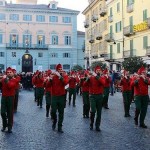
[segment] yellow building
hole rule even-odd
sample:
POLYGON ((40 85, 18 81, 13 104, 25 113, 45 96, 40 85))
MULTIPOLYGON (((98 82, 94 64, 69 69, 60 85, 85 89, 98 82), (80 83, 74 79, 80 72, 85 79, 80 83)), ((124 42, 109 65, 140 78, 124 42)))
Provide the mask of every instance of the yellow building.
POLYGON ((88 7, 84 10, 83 14, 85 15, 86 21, 85 25, 89 24, 87 29, 86 27, 86 55, 89 61, 89 65, 94 61, 103 60, 101 61, 109 62, 108 64, 111 70, 120 70, 122 61, 126 58, 133 56, 139 56, 143 57, 144 61, 150 64, 150 60, 148 56, 150 56, 150 41, 149 43, 150 35, 150 0, 100 0, 102 1, 95 0, 91 0, 88 7), (92 35, 102 34, 102 39, 98 41, 92 35), (105 8, 106 15, 103 17, 100 16, 101 8, 105 8), (93 14, 99 14, 95 22, 91 22, 93 14), (89 44, 89 38, 93 39, 91 44, 89 44), (104 26, 100 23, 105 22, 104 26), (93 55, 96 56, 97 57, 93 57, 93 55), (98 26, 98 29, 95 27, 98 26), (100 32, 102 29, 102 33, 100 32), (98 54, 97 56, 94 54, 98 54))
POLYGON ((85 34, 85 43, 86 47, 85 50, 85 54, 86 64, 85 62, 86 67, 88 67, 90 66, 92 62, 102 60, 100 61, 105 61, 104 58, 104 57, 107 53, 107 43, 104 38, 105 35, 107 30, 107 15, 106 2, 105 0, 99 1, 101 0, 89 0, 89 5, 83 12, 83 13, 85 16, 85 21, 84 26, 86 31, 85 34))

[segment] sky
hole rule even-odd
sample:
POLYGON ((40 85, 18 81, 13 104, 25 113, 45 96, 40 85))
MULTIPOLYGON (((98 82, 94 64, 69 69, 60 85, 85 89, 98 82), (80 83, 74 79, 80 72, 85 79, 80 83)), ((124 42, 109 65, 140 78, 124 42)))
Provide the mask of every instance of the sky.
MULTIPOLYGON (((84 15, 82 15, 83 10, 88 6, 88 0, 56 0, 58 3, 58 7, 66 8, 75 10, 80 11, 80 13, 77 18, 77 27, 78 31, 85 31, 84 26, 84 22, 85 18, 84 15)), ((41 4, 48 4, 50 0, 38 0, 38 3, 41 4)), ((15 0, 12 0, 13 3, 15 0)), ((7 0, 8 2, 11 0, 7 0)))

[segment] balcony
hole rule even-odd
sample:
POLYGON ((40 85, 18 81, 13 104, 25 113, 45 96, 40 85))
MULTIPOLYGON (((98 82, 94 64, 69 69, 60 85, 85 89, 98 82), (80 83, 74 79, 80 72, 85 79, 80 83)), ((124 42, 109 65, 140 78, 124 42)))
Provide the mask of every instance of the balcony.
POLYGON ((107 14, 107 9, 104 7, 100 9, 100 16, 103 17, 107 14))
POLYGON ((105 41, 110 42, 114 42, 114 37, 113 33, 108 33, 110 34, 106 34, 105 37, 105 41))
POLYGON ((89 27, 89 21, 85 21, 84 23, 84 27, 87 28, 89 27))
POLYGON ((146 56, 150 57, 150 46, 148 46, 146 50, 146 56))
POLYGON ((136 49, 130 49, 132 50, 127 50, 126 52, 126 50, 123 52, 124 56, 124 58, 132 57, 136 56, 136 49))
POLYGON ((148 26, 150 29, 150 18, 147 19, 148 26))
POLYGON ((127 13, 130 13, 134 11, 134 4, 132 3, 133 4, 129 4, 127 7, 127 13))
POLYGON ((109 23, 113 22, 113 16, 111 15, 112 16, 108 16, 108 21, 109 23))
POLYGON ((123 30, 124 36, 128 36, 127 37, 131 36, 135 34, 133 30, 133 26, 130 25, 126 27, 125 26, 123 30))
POLYGON ((99 32, 97 33, 96 34, 96 40, 101 40, 102 38, 102 34, 103 33, 99 32))
POLYGON ((97 51, 93 51, 91 54, 92 58, 97 59, 98 57, 98 52, 97 51))
POLYGON ((105 56, 107 57, 104 57, 104 60, 110 62, 114 62, 115 56, 115 54, 113 53, 109 53, 105 56))
POLYGON ((98 19, 98 15, 92 15, 92 19, 90 19, 94 22, 96 22, 98 19))
POLYGON ((18 43, 18 44, 7 43, 6 46, 7 49, 26 49, 39 50, 48 50, 48 45, 47 44, 43 45, 35 44, 26 45, 22 43, 23 44, 18 43))
POLYGON ((94 36, 92 34, 89 39, 89 43, 92 43, 90 44, 94 43, 95 39, 94 41, 94 36))
POLYGON ((86 52, 84 58, 85 59, 89 59, 89 53, 86 52))

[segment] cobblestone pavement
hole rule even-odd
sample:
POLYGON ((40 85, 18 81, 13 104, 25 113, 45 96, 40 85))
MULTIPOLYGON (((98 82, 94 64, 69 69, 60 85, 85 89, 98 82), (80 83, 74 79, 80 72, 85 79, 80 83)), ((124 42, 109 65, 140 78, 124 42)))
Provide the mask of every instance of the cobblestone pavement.
MULTIPOLYGON (((148 129, 143 129, 135 126, 133 121, 134 111, 134 103, 132 103, 131 109, 131 113, 132 117, 128 118, 124 118, 122 99, 121 93, 116 93, 115 96, 110 96, 109 103, 110 110, 103 109, 102 114, 101 128, 101 132, 90 131, 89 126, 89 119, 82 118, 82 100, 81 96, 77 96, 76 107, 71 106, 67 106, 65 110, 65 115, 63 128, 64 132, 63 134, 59 133, 56 131, 52 131, 51 127, 52 123, 50 118, 46 118, 45 113, 45 98, 44 100, 44 104, 42 109, 36 106, 36 104, 34 101, 33 92, 21 91, 19 99, 19 103, 18 112, 14 116, 14 122, 13 133, 9 134, 6 132, 0 132, 0 150, 150 150, 150 107, 148 110, 145 122, 148 126, 148 129)), ((1 118, 0 123, 1 125, 1 118)))

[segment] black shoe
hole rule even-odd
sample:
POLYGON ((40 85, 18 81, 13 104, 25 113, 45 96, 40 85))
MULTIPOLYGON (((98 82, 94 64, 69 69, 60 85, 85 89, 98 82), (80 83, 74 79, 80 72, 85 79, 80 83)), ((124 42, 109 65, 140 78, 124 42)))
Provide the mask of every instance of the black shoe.
POLYGON ((90 130, 93 130, 93 125, 90 125, 90 130))
POLYGON ((135 125, 138 125, 138 120, 134 118, 134 121, 135 125))
POLYGON ((76 107, 75 103, 73 106, 74 107, 76 107))
POLYGON ((1 130, 3 133, 6 129, 6 127, 3 127, 1 130))
POLYGON ((59 127, 58 132, 63 133, 64 133, 64 132, 61 127, 60 129, 59 127))
POLYGON ((96 131, 100 132, 101 131, 99 127, 96 127, 96 131))
POLYGON ((12 133, 12 129, 8 128, 8 133, 12 133))
POLYGON ((52 128, 54 131, 56 127, 56 123, 53 123, 52 128))
POLYGON ((42 108, 42 106, 39 107, 42 108))
POLYGON ((110 108, 106 106, 106 107, 103 108, 108 109, 110 108))
POLYGON ((86 115, 86 118, 89 118, 89 115, 86 115))
POLYGON ((140 127, 142 128, 146 128, 148 127, 144 124, 141 124, 140 127))
POLYGON ((83 118, 86 118, 86 115, 83 115, 83 118))
POLYGON ((49 113, 46 113, 46 117, 49 117, 49 113))

